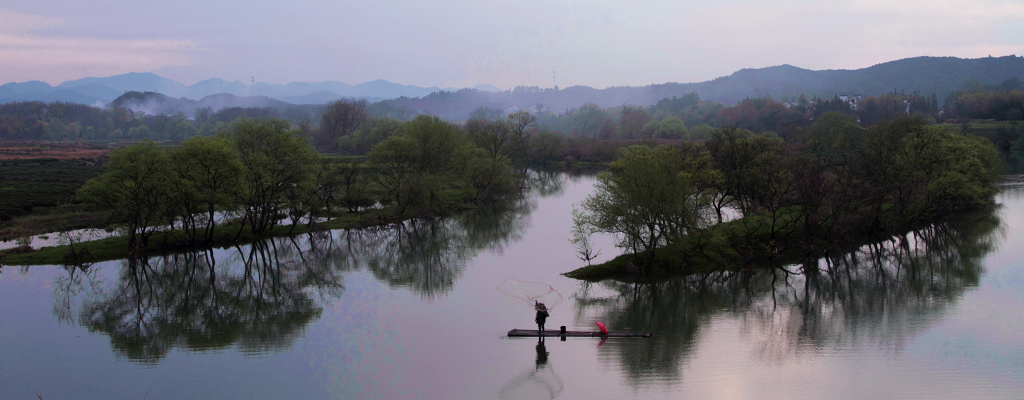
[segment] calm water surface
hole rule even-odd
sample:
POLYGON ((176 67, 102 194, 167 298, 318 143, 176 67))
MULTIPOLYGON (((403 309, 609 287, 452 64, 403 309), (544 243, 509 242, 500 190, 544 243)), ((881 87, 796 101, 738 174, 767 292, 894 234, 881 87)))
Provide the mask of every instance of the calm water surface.
MULTIPOLYGON (((594 177, 537 175, 530 198, 501 209, 461 215, 444 221, 409 223, 399 228, 330 233, 200 253, 98 264, 83 269, 56 266, 0 269, 0 399, 47 399, 420 398, 424 399, 655 398, 756 399, 773 398, 847 399, 904 398, 935 399, 1024 399, 1024 189, 1009 186, 997 197, 1002 207, 993 213, 938 225, 900 238, 786 270, 693 277, 655 285, 585 284, 559 275, 580 265, 568 241, 571 207, 593 190, 594 177), (652 331, 650 339, 515 339, 504 337, 508 329, 533 327, 533 312, 494 289, 508 277, 551 284, 566 299, 554 309, 546 326, 589 330, 600 320, 614 330, 652 331)), ((609 238, 598 238, 603 261, 616 253, 609 238)))

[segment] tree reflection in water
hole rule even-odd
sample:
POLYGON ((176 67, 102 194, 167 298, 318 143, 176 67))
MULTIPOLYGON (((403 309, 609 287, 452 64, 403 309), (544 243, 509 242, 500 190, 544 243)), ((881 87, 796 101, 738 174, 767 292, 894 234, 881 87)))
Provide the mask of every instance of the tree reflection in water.
POLYGON ((538 206, 533 192, 542 196, 556 194, 564 190, 564 174, 531 171, 524 180, 523 186, 531 189, 518 197, 501 203, 442 219, 430 220, 412 220, 390 226, 365 230, 354 250, 358 249, 361 264, 365 264, 375 277, 393 287, 409 288, 427 299, 447 293, 461 275, 468 261, 485 249, 501 254, 506 246, 521 239, 527 228, 527 216, 538 206))
POLYGON ((580 175, 567 175, 560 172, 532 170, 527 170, 523 175, 523 185, 529 189, 530 194, 535 194, 540 197, 544 198, 563 195, 565 189, 565 178, 575 182, 580 179, 580 175))
POLYGON ((93 331, 110 335, 113 349, 130 359, 145 362, 158 362, 173 348, 179 346, 194 350, 218 349, 237 344, 243 351, 259 352, 286 347, 299 335, 302 327, 319 316, 322 308, 311 297, 313 290, 322 294, 339 295, 342 289, 340 280, 329 278, 329 271, 317 270, 316 266, 303 263, 275 241, 262 241, 238 250, 241 264, 218 267, 211 251, 178 254, 162 257, 133 257, 122 262, 117 284, 108 290, 96 292, 84 300, 78 315, 79 323, 93 331))
POLYGON ((780 361, 803 353, 850 347, 866 341, 886 351, 899 352, 907 340, 939 319, 969 288, 977 286, 984 269, 983 258, 997 247, 1001 222, 993 210, 935 224, 845 253, 807 262, 803 265, 766 270, 742 270, 691 276, 653 284, 601 283, 618 295, 611 297, 593 297, 588 283, 574 295, 578 308, 577 321, 601 320, 618 330, 652 331, 656 333, 650 340, 620 341, 601 356, 620 363, 630 384, 640 385, 647 381, 675 381, 681 379, 681 369, 694 348, 701 330, 713 316, 727 314, 741 322, 741 332, 756 343, 754 356, 763 360, 780 361))
MULTIPOLYGON (((526 216, 537 206, 533 196, 526 194, 501 204, 437 220, 414 220, 379 228, 318 232, 298 237, 268 239, 225 251, 208 250, 157 257, 136 256, 122 261, 116 282, 104 283, 93 266, 65 267, 66 274, 54 279, 54 314, 60 321, 74 322, 110 336, 113 348, 129 359, 144 362, 158 362, 174 347, 195 350, 218 349, 236 345, 245 352, 265 352, 289 347, 307 324, 319 318, 324 304, 342 295, 345 272, 366 268, 378 279, 393 287, 407 288, 428 299, 449 292, 471 258, 486 248, 498 252, 521 238, 526 228, 526 216)), ((561 174, 531 173, 523 185, 552 194, 564 186, 561 174)))

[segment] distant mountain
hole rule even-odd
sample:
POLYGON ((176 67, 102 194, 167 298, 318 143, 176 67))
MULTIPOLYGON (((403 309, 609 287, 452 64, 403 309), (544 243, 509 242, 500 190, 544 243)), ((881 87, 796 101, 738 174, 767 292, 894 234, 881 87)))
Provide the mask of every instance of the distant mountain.
POLYGON ((16 101, 70 102, 91 105, 102 105, 107 102, 96 96, 91 91, 98 88, 87 87, 81 92, 74 90, 55 88, 44 82, 36 81, 30 81, 19 83, 8 83, 0 86, 0 104, 16 101))
POLYGON ((0 91, 9 91, 13 93, 28 94, 33 94, 46 93, 54 91, 54 88, 48 84, 40 81, 27 81, 29 82, 17 83, 8 83, 0 86, 0 91))
MULTIPOLYGON (((87 83, 82 85, 61 90, 63 91, 70 92, 97 99, 96 102, 104 103, 106 102, 99 99, 108 99, 115 98, 125 92, 119 91, 110 87, 97 83, 87 83)), ((62 86, 58 86, 59 89, 62 86)))
POLYGON ((151 92, 156 92, 176 97, 185 96, 187 90, 186 86, 178 82, 164 78, 152 73, 129 73, 103 78, 86 78, 64 82, 57 86, 59 88, 74 89, 89 85, 90 87, 104 86, 113 90, 119 95, 128 91, 151 92))
POLYGON ((503 91, 499 88, 493 85, 489 84, 481 84, 473 87, 473 89, 484 92, 500 92, 503 91))
POLYGON ((731 105, 748 98, 766 97, 795 99, 801 95, 829 99, 839 95, 880 95, 895 91, 909 93, 918 92, 925 96, 936 95, 941 105, 947 95, 964 87, 967 82, 974 80, 990 85, 997 85, 1012 78, 1024 79, 1024 57, 1006 56, 974 59, 963 59, 951 57, 919 57, 894 61, 856 70, 834 70, 814 71, 786 65, 755 69, 744 69, 727 76, 699 83, 668 83, 637 87, 611 87, 601 90, 583 86, 574 86, 560 90, 526 87, 495 93, 471 89, 436 93, 420 98, 404 98, 387 100, 396 108, 437 115, 450 120, 466 119, 476 107, 487 107, 505 110, 531 110, 540 105, 556 113, 566 112, 587 103, 594 103, 601 107, 616 107, 625 104, 646 106, 655 104, 662 99, 696 92, 703 99, 731 105))
MULTIPOLYGON (((997 85, 1009 79, 1024 77, 1024 57, 1007 56, 973 59, 963 59, 952 57, 917 57, 888 62, 857 70, 835 70, 813 71, 787 65, 757 69, 743 69, 729 76, 702 83, 679 85, 698 93, 702 98, 731 104, 748 97, 761 97, 768 95, 778 98, 785 97, 795 98, 801 94, 811 97, 831 98, 837 95, 879 95, 896 91, 910 93, 917 91, 926 96, 936 95, 940 101, 952 92, 963 88, 968 81, 975 80, 991 85, 997 85)), ((680 84, 665 84, 669 86, 680 84)))
POLYGON ((421 97, 442 89, 435 87, 422 87, 398 84, 382 80, 377 80, 356 85, 333 81, 311 83, 305 82, 296 82, 285 84, 271 84, 257 82, 254 86, 237 81, 230 82, 217 78, 204 80, 188 86, 152 73, 129 73, 102 78, 85 78, 65 82, 55 87, 44 82, 34 81, 19 83, 10 83, 0 86, 0 103, 16 101, 63 101, 92 105, 109 103, 126 92, 158 93, 175 98, 198 99, 217 94, 229 94, 241 97, 261 96, 297 104, 324 104, 343 98, 353 98, 374 101, 402 97, 421 97))
MULTIPOLYGON (((1011 78, 1024 79, 1024 57, 1006 56, 971 59, 948 57, 918 57, 888 62, 861 69, 813 71, 789 65, 740 70, 730 75, 699 83, 667 83, 636 87, 610 87, 602 90, 578 85, 559 90, 523 87, 502 91, 490 85, 479 85, 475 88, 455 90, 405 85, 379 80, 353 85, 335 81, 280 84, 229 82, 219 79, 208 79, 189 86, 149 73, 132 73, 103 78, 86 78, 65 82, 55 87, 36 81, 0 85, 0 103, 14 101, 64 101, 92 105, 108 103, 128 92, 155 93, 166 95, 167 109, 191 113, 191 109, 214 103, 219 107, 246 107, 246 103, 262 107, 284 107, 280 104, 324 104, 343 98, 365 99, 369 101, 387 100, 398 109, 434 114, 453 120, 465 119, 477 107, 487 107, 505 110, 532 110, 539 105, 558 114, 591 102, 605 108, 624 105, 651 105, 664 98, 696 92, 702 99, 731 104, 753 97, 796 98, 802 94, 808 97, 831 98, 838 95, 879 95, 895 91, 937 96, 941 103, 948 94, 963 87, 968 81, 975 80, 994 86, 1011 78)), ((156 96, 147 93, 147 103, 155 104, 156 96)), ((140 97, 133 95, 121 101, 138 101, 140 97)), ((146 103, 132 103, 141 108, 146 103)))
POLYGON ((436 87, 420 87, 409 85, 402 85, 383 80, 377 80, 363 83, 354 86, 354 90, 348 96, 359 98, 364 97, 379 97, 387 99, 403 97, 422 97, 443 89, 436 87))
POLYGON ((244 108, 268 108, 283 109, 293 106, 293 104, 285 102, 265 96, 250 96, 246 97, 227 94, 214 94, 216 95, 207 96, 195 102, 196 106, 200 108, 205 107, 209 107, 215 112, 225 108, 239 107, 244 108))
POLYGON ((196 99, 219 93, 224 93, 238 95, 246 95, 251 94, 252 90, 251 86, 245 84, 239 81, 230 82, 217 78, 200 81, 189 87, 189 91, 185 97, 196 99))
MULTIPOLYGON (((300 96, 290 96, 282 98, 281 100, 292 104, 325 104, 333 102, 345 97, 335 92, 322 91, 315 92, 300 96)), ((380 98, 367 98, 368 101, 381 100, 380 98)))

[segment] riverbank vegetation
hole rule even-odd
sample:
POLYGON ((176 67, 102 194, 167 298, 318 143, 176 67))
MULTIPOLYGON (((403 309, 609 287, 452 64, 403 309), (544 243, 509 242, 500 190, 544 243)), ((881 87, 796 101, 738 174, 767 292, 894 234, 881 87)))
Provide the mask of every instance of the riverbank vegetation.
POLYGON ((776 265, 829 254, 873 238, 897 235, 959 212, 991 206, 1002 164, 994 145, 981 138, 964 135, 917 117, 896 118, 862 129, 849 116, 831 112, 817 119, 804 143, 787 143, 772 135, 760 135, 738 129, 717 129, 704 145, 626 149, 599 178, 598 190, 582 204, 577 230, 614 234, 626 254, 601 265, 585 267, 566 274, 572 277, 596 279, 631 273, 674 274, 736 268, 759 264, 776 265), (737 215, 731 220, 725 217, 729 210, 737 215))
MULTIPOLYGON (((649 107, 628 105, 608 109, 589 104, 557 114, 539 104, 532 110, 499 110, 481 105, 465 121, 451 122, 395 108, 393 103, 343 100, 324 106, 296 108, 286 112, 269 109, 198 109, 191 115, 148 114, 113 105, 104 109, 73 104, 29 102, 0 105, 0 139, 50 140, 33 144, 37 149, 74 142, 107 149, 125 147, 111 164, 128 163, 122 170, 140 174, 147 162, 154 162, 151 188, 174 187, 174 193, 136 189, 169 206, 137 222, 118 220, 116 227, 136 226, 136 237, 125 231, 132 244, 146 245, 150 227, 173 226, 185 233, 185 243, 209 243, 218 218, 260 234, 290 217, 294 227, 347 213, 358 215, 377 202, 396 211, 386 219, 436 215, 501 199, 516 188, 516 175, 528 168, 604 168, 622 152, 649 158, 665 157, 660 150, 648 154, 624 148, 669 146, 696 154, 706 150, 713 167, 703 184, 715 190, 711 203, 717 223, 727 209, 745 215, 766 209, 774 215, 813 213, 804 207, 797 210, 784 181, 808 179, 816 173, 797 168, 768 178, 747 171, 771 171, 779 164, 789 168, 809 160, 820 170, 850 168, 850 159, 838 164, 815 149, 824 131, 837 130, 850 137, 908 116, 933 129, 936 121, 949 133, 990 139, 1012 173, 1024 161, 1024 125, 1016 118, 1022 109, 1020 81, 1010 81, 996 87, 973 83, 949 96, 941 107, 936 96, 898 93, 864 97, 748 99, 731 106, 703 100, 695 94, 666 98, 649 107), (757 187, 762 193, 750 199, 732 194, 742 185, 757 187), (288 132, 288 140, 260 137, 255 131, 288 132), (278 162, 279 171, 260 166, 278 162), (234 209, 239 215, 223 214, 234 209)), ((76 176, 56 193, 36 196, 55 184, 56 174, 40 172, 47 183, 30 185, 40 192, 7 197, 1 208, 13 221, 2 221, 4 238, 69 229, 55 221, 74 222, 73 227, 108 227, 99 221, 116 201, 109 197, 110 182, 120 180, 116 171, 84 189, 70 201, 63 201, 85 180, 107 169, 107 158, 102 153, 61 169, 76 176), (107 207, 83 208, 84 200, 107 207), (49 209, 61 203, 59 218, 49 209)), ((33 161, 41 172, 52 163, 41 158, 33 161)), ((14 169, 4 164, 4 179, 30 173, 6 174, 14 169)), ((25 182, 5 184, 3 190, 15 190, 25 182)), ((677 234, 694 228, 672 227, 677 234)), ((863 157, 855 152, 842 157, 863 157)))
POLYGON ((511 139, 483 129, 468 134, 462 128, 434 117, 422 116, 400 124, 392 135, 371 150, 364 163, 355 163, 340 157, 326 157, 315 151, 301 134, 286 121, 277 119, 240 119, 220 135, 191 137, 179 146, 163 147, 146 140, 112 151, 104 173, 86 182, 77 192, 77 200, 98 211, 110 210, 110 221, 123 237, 107 239, 98 246, 102 253, 79 243, 77 247, 54 249, 51 256, 30 253, 8 256, 5 264, 52 262, 55 255, 78 261, 117 258, 128 252, 153 252, 215 245, 262 237, 297 233, 318 229, 372 225, 416 217, 429 217, 499 201, 516 195, 519 186, 513 164, 511 139))

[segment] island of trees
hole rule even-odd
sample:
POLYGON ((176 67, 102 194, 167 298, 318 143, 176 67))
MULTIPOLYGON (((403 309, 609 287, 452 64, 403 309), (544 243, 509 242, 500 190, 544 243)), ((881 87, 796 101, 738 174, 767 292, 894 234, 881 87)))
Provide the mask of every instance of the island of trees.
POLYGON ((954 213, 991 206, 1003 165, 993 144, 981 137, 963 135, 947 127, 929 124, 922 117, 905 117, 887 120, 863 129, 848 115, 832 111, 819 117, 807 132, 804 141, 787 143, 774 134, 755 134, 747 130, 731 128, 714 130, 707 142, 655 147, 633 146, 621 149, 620 155, 600 177, 596 193, 590 195, 574 213, 574 238, 581 259, 589 261, 593 255, 588 236, 598 232, 613 234, 627 253, 605 264, 585 267, 566 274, 572 277, 594 279, 633 273, 656 275, 700 272, 744 266, 779 265, 835 254, 864 242, 866 238, 890 237, 936 221, 954 213))

